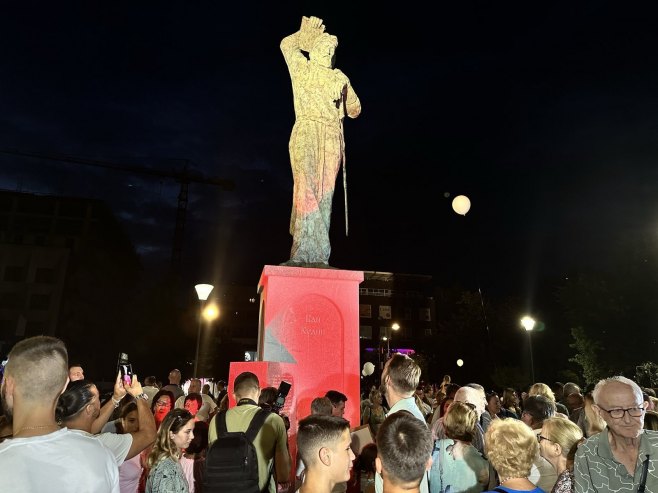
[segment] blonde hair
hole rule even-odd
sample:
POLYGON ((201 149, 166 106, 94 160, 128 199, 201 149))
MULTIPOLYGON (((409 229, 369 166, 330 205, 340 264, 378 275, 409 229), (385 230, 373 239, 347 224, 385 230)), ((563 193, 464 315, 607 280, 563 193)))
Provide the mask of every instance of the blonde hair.
POLYGON ((584 396, 584 410, 588 425, 586 432, 588 438, 592 436, 606 428, 607 424, 599 414, 592 407, 594 404, 593 394, 589 393, 584 396))
POLYGON ((583 433, 579 426, 578 426, 570 420, 558 417, 553 417, 544 421, 543 426, 544 431, 543 435, 551 441, 560 445, 562 450, 561 455, 566 458, 573 446, 583 438, 583 433))
POLYGON ((155 442, 147 460, 148 467, 152 468, 162 460, 168 458, 172 458, 177 462, 181 452, 168 434, 171 433, 177 434, 189 421, 194 419, 191 413, 185 409, 179 409, 177 408, 169 412, 165 417, 158 431, 155 442))
POLYGON ((458 401, 454 401, 448 410, 444 418, 444 426, 446 435, 448 438, 460 440, 467 442, 472 441, 474 433, 475 425, 477 418, 477 413, 471 406, 466 403, 458 401))
POLYGON ((511 418, 492 421, 485 435, 486 450, 490 462, 501 478, 510 477, 527 477, 530 472, 533 462, 538 453, 538 442, 535 433, 522 421, 511 418))
POLYGON ((554 402, 556 401, 555 396, 553 392, 547 384, 541 383, 535 383, 529 388, 528 396, 541 395, 549 399, 554 402))

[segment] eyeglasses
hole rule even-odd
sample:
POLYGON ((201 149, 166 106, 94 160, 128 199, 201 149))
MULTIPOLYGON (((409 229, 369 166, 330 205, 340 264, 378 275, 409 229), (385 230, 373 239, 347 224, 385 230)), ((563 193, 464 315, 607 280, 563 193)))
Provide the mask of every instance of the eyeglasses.
POLYGON ((157 401, 155 404, 156 407, 165 407, 170 406, 170 402, 166 401, 157 401))
POLYGON ((634 417, 635 418, 640 417, 646 412, 645 408, 641 407, 636 407, 624 409, 615 409, 609 410, 605 409, 600 406, 597 407, 602 410, 608 413, 610 417, 615 419, 619 419, 623 418, 625 413, 628 413, 630 417, 634 417))
POLYGON ((541 435, 537 435, 537 439, 540 444, 542 440, 546 440, 552 442, 553 442, 552 440, 548 438, 541 435))

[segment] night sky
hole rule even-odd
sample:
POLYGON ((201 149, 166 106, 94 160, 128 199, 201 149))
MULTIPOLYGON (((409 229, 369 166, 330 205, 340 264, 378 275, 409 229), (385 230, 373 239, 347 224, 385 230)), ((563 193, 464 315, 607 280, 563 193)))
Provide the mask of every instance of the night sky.
MULTIPOLYGON (((345 122, 351 235, 345 239, 341 190, 334 198, 331 264, 339 268, 434 275, 441 283, 479 284, 485 293, 513 294, 540 305, 533 295, 542 280, 563 278, 580 269, 605 269, 631 245, 656 246, 658 228, 658 74, 655 12, 618 2, 537 3, 457 2, 450 6, 408 1, 385 10, 381 3, 339 2, 122 2, 85 2, 78 4, 5 2, 0 20, 3 54, 0 58, 0 148, 70 155, 167 171, 179 169, 184 159, 205 176, 234 180, 235 192, 204 184, 191 183, 183 262, 190 281, 257 283, 263 265, 287 261, 291 242, 288 230, 292 191, 287 146, 294 119, 291 83, 279 46, 282 38, 298 29, 302 15, 322 16, 329 32, 338 36, 337 66, 348 76, 363 105, 362 116, 345 122), (451 211, 451 199, 461 193, 471 198, 472 209, 464 218, 451 211)), ((163 268, 170 258, 179 186, 175 180, 0 154, 0 188, 105 199, 122 222, 151 273, 163 268)))

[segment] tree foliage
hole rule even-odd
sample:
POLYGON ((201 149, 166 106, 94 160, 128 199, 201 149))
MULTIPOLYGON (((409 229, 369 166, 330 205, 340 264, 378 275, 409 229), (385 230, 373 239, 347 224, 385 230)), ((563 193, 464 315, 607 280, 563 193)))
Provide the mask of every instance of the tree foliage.
POLYGON ((583 327, 576 327, 571 329, 572 337, 574 338, 574 342, 570 344, 570 347, 576 350, 576 354, 568 360, 580 366, 583 371, 583 375, 586 385, 595 383, 606 373, 599 360, 599 352, 603 349, 603 345, 598 341, 594 340, 587 335, 583 327))

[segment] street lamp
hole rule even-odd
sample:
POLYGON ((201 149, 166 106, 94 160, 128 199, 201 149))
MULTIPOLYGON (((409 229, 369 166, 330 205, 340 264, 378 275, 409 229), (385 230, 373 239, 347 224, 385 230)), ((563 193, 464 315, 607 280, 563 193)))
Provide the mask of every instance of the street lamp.
POLYGON ((200 309, 196 345, 196 350, 194 364, 194 376, 197 377, 199 353, 200 341, 200 336, 203 317, 203 309, 204 303, 208 298, 214 286, 209 284, 198 284, 194 286, 200 303, 200 309))
MULTIPOLYGON (((392 335, 390 331, 387 331, 388 336, 383 339, 387 341, 387 359, 390 359, 390 342, 392 335)), ((390 328, 394 331, 398 331, 400 329, 400 325, 397 323, 393 323, 390 328)))
POLYGON ((526 331, 528 335, 529 347, 530 356, 531 374, 532 383, 535 384, 534 367, 531 333, 535 326, 536 322, 532 317, 528 316, 524 316, 520 321, 521 325, 526 331))

